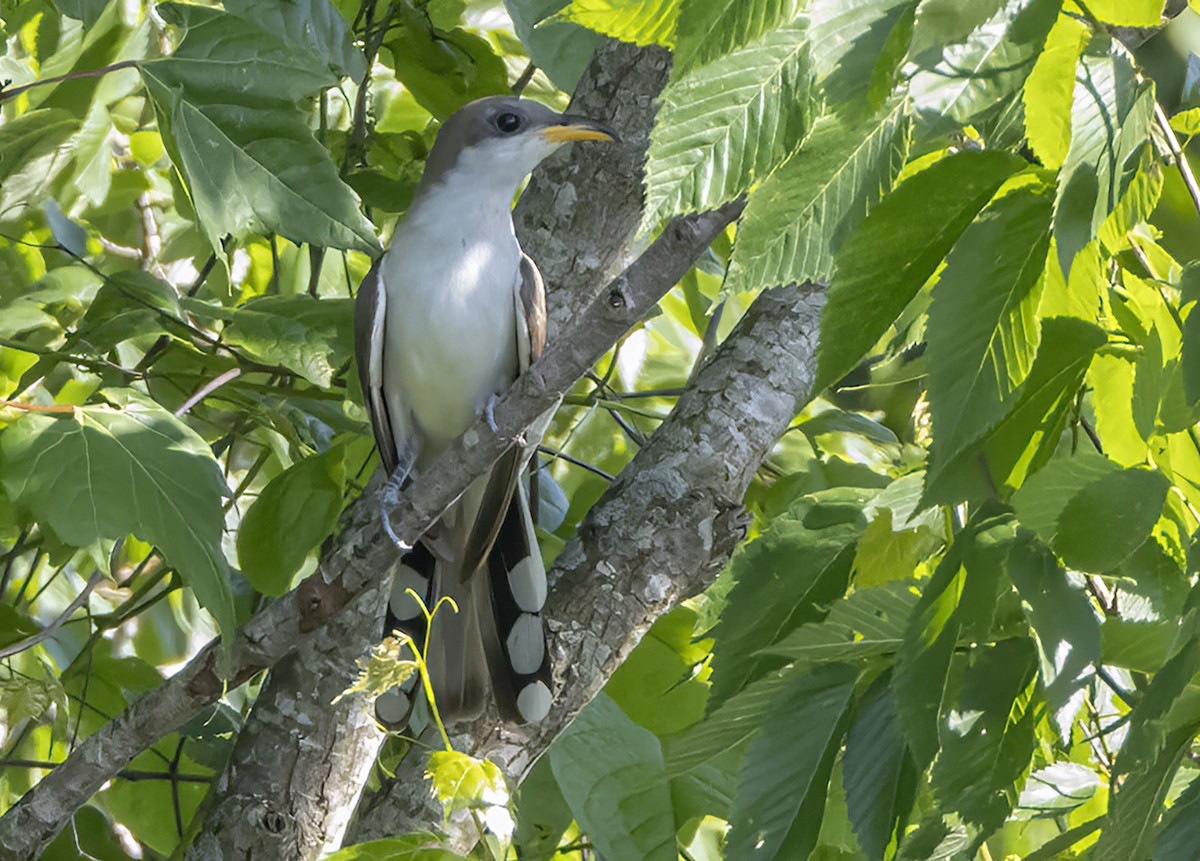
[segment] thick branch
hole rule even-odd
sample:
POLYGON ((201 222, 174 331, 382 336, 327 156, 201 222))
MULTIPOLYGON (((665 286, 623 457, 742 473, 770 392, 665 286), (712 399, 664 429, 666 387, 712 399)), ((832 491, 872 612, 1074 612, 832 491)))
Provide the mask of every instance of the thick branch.
MULTIPOLYGON (((336 622, 275 668, 251 710, 225 774, 211 794, 203 824, 186 854, 189 861, 238 857, 276 857, 303 861, 338 843, 381 737, 373 722, 363 720, 362 703, 330 702, 358 673, 353 661, 379 638, 381 605, 358 601, 344 610, 336 622)), ((525 249, 537 260, 549 286, 551 315, 565 321, 587 306, 615 262, 622 260, 640 218, 642 165, 654 112, 653 101, 665 83, 669 55, 660 48, 639 48, 612 40, 600 44, 571 102, 573 112, 602 118, 622 131, 620 146, 574 147, 538 168, 515 214, 525 249)))
MULTIPOLYGON (((484 473, 528 426, 551 405, 682 277, 701 252, 741 211, 741 201, 716 211, 678 219, 626 272, 616 278, 495 406, 495 432, 482 419, 437 460, 404 495, 395 511, 398 536, 411 545, 475 477, 484 473)), ((0 859, 34 858, 88 799, 144 748, 220 697, 225 686, 216 673, 218 645, 213 642, 179 672, 92 735, 0 819, 0 859)), ((342 531, 314 576, 255 616, 234 639, 232 687, 293 651, 304 637, 326 624, 354 597, 386 571, 396 552, 381 535, 374 505, 364 498, 352 506, 343 518, 342 531)))
MULTIPOLYGON (((538 725, 513 727, 492 713, 458 729, 453 739, 456 748, 497 761, 517 781, 579 710, 591 700, 660 614, 710 585, 742 536, 746 524, 740 501, 757 467, 806 399, 812 382, 823 291, 789 286, 761 295, 649 442, 586 517, 577 534, 560 555, 552 573, 553 584, 545 611, 553 629, 552 647, 559 691, 552 714, 538 725)), ((442 818, 422 776, 424 755, 409 756, 386 788, 365 801, 350 836, 353 841, 437 828, 442 818)), ((461 851, 475 843, 474 822, 453 820, 446 844, 461 851)))

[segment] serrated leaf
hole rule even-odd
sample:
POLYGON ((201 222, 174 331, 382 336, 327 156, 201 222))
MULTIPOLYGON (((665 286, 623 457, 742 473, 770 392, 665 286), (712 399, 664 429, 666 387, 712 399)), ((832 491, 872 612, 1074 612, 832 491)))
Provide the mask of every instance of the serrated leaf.
MULTIPOLYGON (((222 471, 207 444, 185 424, 149 400, 131 393, 122 410, 96 406, 54 416, 30 412, 0 434, 0 471, 6 492, 71 546, 86 548, 103 539, 114 540, 132 534, 158 547, 169 565, 177 569, 204 608, 212 613, 226 638, 232 635, 235 625, 228 566, 220 546, 225 522, 221 503, 227 491, 222 471)), ((120 391, 108 390, 111 397, 121 396, 120 391)))
POLYGON ((944 256, 1001 184, 1019 168, 1019 160, 1004 153, 969 151, 946 157, 904 181, 869 212, 866 218, 837 253, 836 271, 823 313, 818 378, 814 391, 822 390, 848 373, 882 336, 934 272, 944 256))
POLYGON ((1012 501, 1021 525, 1033 531, 1048 545, 1053 545, 1060 514, 1074 495, 1092 482, 1118 471, 1119 466, 1103 456, 1089 451, 1082 451, 1071 457, 1052 460, 1045 468, 1029 478, 1013 496, 1012 501))
POLYGON ((595 843, 598 851, 609 858, 637 858, 649 861, 673 861, 677 858, 674 822, 660 743, 653 734, 633 723, 610 698, 602 694, 592 701, 554 742, 548 753, 555 777, 577 821, 595 843))
POLYGON ((704 0, 682 0, 673 67, 676 74, 687 72, 698 66, 712 62, 748 44, 774 29, 785 28, 794 21, 805 4, 799 0, 741 0, 729 3, 704 0))
POLYGON ((1061 0, 1008 0, 986 21, 961 41, 949 44, 941 43, 914 56, 917 72, 912 76, 909 92, 918 111, 940 118, 949 118, 959 123, 967 124, 1018 90, 1032 70, 1061 6, 1061 0))
POLYGON ((69 163, 72 146, 71 137, 80 125, 80 119, 59 108, 29 111, 14 119, 6 121, 0 128, 0 220, 6 221, 19 218, 30 207, 39 203, 44 196, 50 181, 69 163))
POLYGON ((607 36, 642 46, 656 43, 672 48, 682 0, 573 0, 562 13, 567 19, 607 36))
POLYGON ((1183 857, 1196 846, 1200 844, 1200 778, 1195 778, 1177 799, 1164 819, 1163 826, 1154 845, 1153 861, 1169 861, 1183 857))
POLYGON ((1148 146, 1154 105, 1153 85, 1140 77, 1127 51, 1107 37, 1095 37, 1085 48, 1078 64, 1071 116, 1071 143, 1059 175, 1054 224, 1060 264, 1068 277, 1075 257, 1089 242, 1097 237, 1102 226, 1127 191, 1142 162, 1143 152, 1148 146))
POLYGON ((813 64, 821 88, 831 110, 838 113, 872 112, 882 107, 883 100, 892 93, 900 64, 907 50, 913 15, 918 3, 914 0, 815 0, 807 8, 811 23, 813 64))
POLYGON ((941 813, 953 813, 972 830, 971 846, 975 847, 1004 823, 1016 802, 1022 777, 1027 771, 1035 749, 1035 727, 1041 712, 1035 693, 1036 663, 1031 640, 1010 639, 974 648, 969 655, 960 693, 946 711, 941 731, 941 748, 931 773, 931 782, 941 813))
POLYGON ((906 157, 908 145, 905 102, 899 99, 878 115, 864 122, 851 125, 832 115, 819 118, 804 146, 752 192, 739 226, 724 289, 730 292, 759 289, 807 281, 828 281, 832 274, 835 252, 865 216, 867 208, 889 189, 906 157))
POLYGON ((999 422, 1011 406, 1013 395, 1031 369, 1040 336, 1036 315, 1043 270, 1048 252, 1051 203, 1049 189, 1036 181, 1016 185, 989 204, 958 241, 932 293, 927 334, 930 369, 927 392, 933 413, 934 459, 948 463, 999 422))
POLYGON ((870 861, 882 861, 893 835, 902 834, 916 787, 915 767, 908 753, 900 727, 890 686, 890 674, 885 672, 879 676, 864 695, 857 714, 847 734, 842 764, 842 777, 848 813, 860 846, 870 861))
POLYGON ((1019 488, 1029 476, 1047 463, 1056 449, 1064 426, 1096 351, 1107 342, 1106 334, 1099 327, 1075 318, 1051 318, 1041 320, 1041 338, 1037 355, 1012 409, 978 445, 968 448, 951 465, 935 461, 930 469, 925 498, 929 502, 947 504, 975 496, 988 496, 994 488, 1003 491, 1019 488), (983 458, 982 470, 978 458, 981 453, 983 458))
POLYGON ((1066 158, 1071 138, 1071 109, 1075 85, 1075 71, 1087 32, 1087 25, 1072 16, 1061 14, 1047 36, 1045 46, 1023 87, 1023 98, 1026 135, 1030 147, 1045 167, 1055 169, 1061 166, 1066 158))
POLYGON ((844 524, 814 530, 790 519, 779 519, 764 536, 748 545, 730 564, 734 582, 720 620, 712 633, 714 640, 711 710, 775 664, 763 660, 757 653, 802 624, 823 618, 830 604, 845 592, 853 556, 853 545, 862 529, 859 524, 844 524))
POLYGON ((434 793, 442 805, 447 818, 459 811, 507 804, 508 795, 507 787, 503 773, 495 763, 485 759, 477 759, 459 751, 448 750, 432 752, 427 762, 425 775, 432 785, 434 793))
POLYGON ((829 772, 821 768, 830 748, 839 748, 844 725, 842 719, 853 692, 857 671, 849 666, 833 664, 805 672, 794 671, 779 692, 743 760, 734 806, 730 814, 731 826, 727 851, 729 857, 743 859, 805 858, 809 854, 796 844, 806 844, 809 851, 816 842, 829 772), (814 818, 799 815, 809 795, 819 791, 820 802, 814 818), (790 850, 785 854, 780 851, 786 843, 790 850))
POLYGON ((881 585, 913 576, 917 565, 940 543, 929 527, 921 525, 911 529, 895 528, 891 511, 885 508, 870 523, 860 539, 856 551, 854 565, 856 585, 861 588, 881 585))
POLYGON ((247 510, 238 531, 237 542, 239 563, 244 576, 257 591, 270 596, 280 596, 292 587, 294 577, 309 556, 334 529, 343 504, 344 452, 339 448, 334 448, 322 454, 300 460, 271 480, 247 510))
POLYGON ((1102 572, 1110 570, 1136 550, 1146 539, 1161 515, 1171 483, 1162 473, 1138 468, 1131 468, 1106 475, 1087 485, 1074 494, 1060 513, 1053 545, 1068 566, 1083 571, 1102 572))
POLYGON ((833 604, 826 619, 802 626, 777 643, 764 650, 802 664, 860 660, 896 652, 904 641, 905 629, 921 595, 910 580, 876 587, 857 589, 845 598, 833 604))
POLYGON ((652 132, 645 174, 646 189, 643 232, 669 216, 711 208, 732 199, 766 177, 791 154, 809 130, 814 107, 806 30, 799 25, 772 31, 710 65, 676 76, 662 93, 660 110, 652 132))
POLYGON ((1065 572, 1050 552, 1027 532, 1022 532, 1010 551, 1007 568, 1009 575, 1021 598, 1037 642, 1041 678, 1047 702, 1063 742, 1069 742, 1073 712, 1069 707, 1076 696, 1088 684, 1100 659, 1100 631, 1098 621, 1087 597, 1070 583, 1065 572))

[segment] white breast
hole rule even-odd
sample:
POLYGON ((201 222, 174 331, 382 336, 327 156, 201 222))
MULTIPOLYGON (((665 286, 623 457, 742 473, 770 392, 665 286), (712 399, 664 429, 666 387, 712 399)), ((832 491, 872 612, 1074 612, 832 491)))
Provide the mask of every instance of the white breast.
POLYGON ((391 415, 406 410, 410 433, 416 434, 420 448, 417 464, 421 466, 469 427, 491 396, 506 389, 517 374, 516 322, 513 295, 519 272, 521 251, 511 228, 510 196, 480 193, 483 189, 463 187, 475 181, 467 170, 456 181, 431 189, 398 229, 384 261, 383 274, 387 297, 384 363, 391 415))

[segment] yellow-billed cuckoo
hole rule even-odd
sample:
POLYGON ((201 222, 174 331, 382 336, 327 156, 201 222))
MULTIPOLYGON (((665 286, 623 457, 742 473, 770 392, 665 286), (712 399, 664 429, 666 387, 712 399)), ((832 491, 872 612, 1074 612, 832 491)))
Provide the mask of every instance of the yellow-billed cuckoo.
MULTIPOLYGON (((420 471, 473 423, 539 354, 545 344, 545 299, 541 275, 516 240, 510 210, 520 183, 537 164, 569 140, 616 140, 617 134, 603 124, 514 97, 490 97, 465 105, 442 124, 414 200, 386 250, 359 288, 355 317, 356 355, 363 394, 388 482, 383 494, 383 524, 394 539, 387 513, 412 470, 420 471)), ((433 622, 427 659, 438 710, 446 721, 479 715, 491 689, 506 719, 533 722, 545 716, 551 704, 550 667, 540 615, 547 588, 525 486, 519 477, 537 442, 528 437, 464 492, 398 566, 391 591, 385 634, 399 627, 422 642, 424 618, 406 589, 413 589, 431 607, 444 595, 456 600, 458 613, 443 608, 433 622)), ((377 698, 376 715, 392 728, 407 721, 412 704, 412 681, 377 698)))

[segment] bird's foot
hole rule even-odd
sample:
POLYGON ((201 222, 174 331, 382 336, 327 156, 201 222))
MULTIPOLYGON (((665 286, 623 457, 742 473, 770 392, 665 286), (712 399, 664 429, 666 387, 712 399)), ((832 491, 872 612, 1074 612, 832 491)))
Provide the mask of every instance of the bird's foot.
POLYGON ((500 396, 494 393, 489 396, 483 410, 483 415, 487 425, 492 432, 498 434, 498 427, 495 419, 494 410, 500 396))
POLYGON ((403 541, 396 533, 391 522, 391 513, 398 505, 401 491, 412 467, 412 458, 398 465, 378 494, 381 522, 384 530, 388 537, 401 553, 408 553, 413 547, 403 541))

